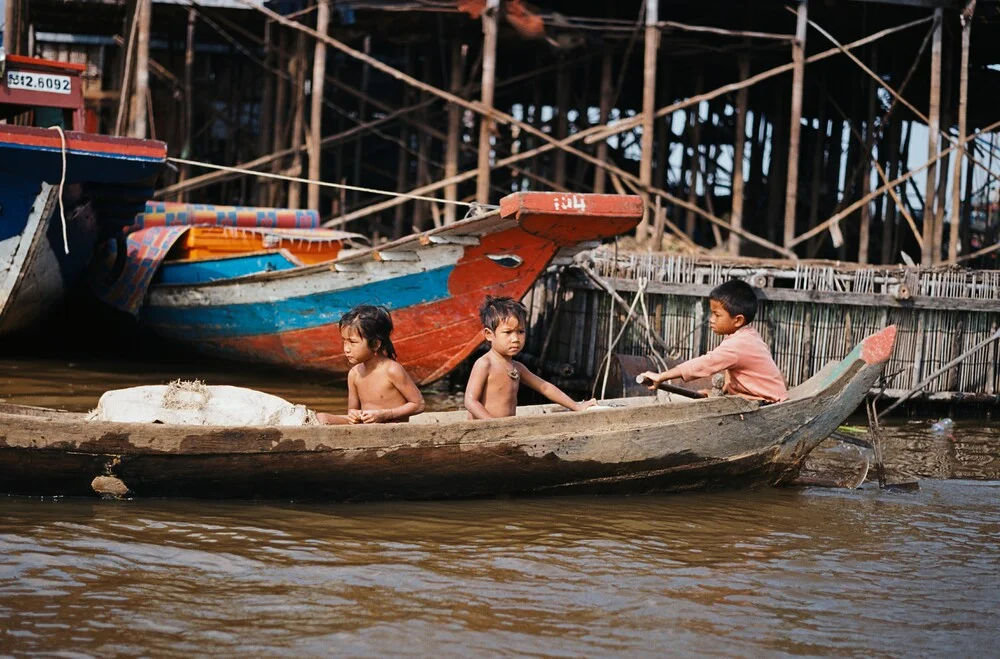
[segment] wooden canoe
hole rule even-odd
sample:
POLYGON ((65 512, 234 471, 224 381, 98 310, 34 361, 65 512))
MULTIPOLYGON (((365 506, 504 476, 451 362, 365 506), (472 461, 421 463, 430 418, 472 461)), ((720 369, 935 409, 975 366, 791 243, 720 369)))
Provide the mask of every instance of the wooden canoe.
POLYGON ((575 414, 545 406, 520 409, 517 417, 484 421, 468 421, 464 412, 428 413, 413 418, 409 424, 377 426, 216 427, 88 422, 83 415, 5 405, 0 412, 0 493, 51 496, 107 494, 141 497, 263 498, 344 500, 419 499, 584 493, 639 493, 784 484, 795 478, 807 455, 855 410, 876 383, 892 351, 896 330, 892 326, 861 342, 845 360, 831 364, 791 392, 789 401, 765 406, 733 396, 663 403, 649 397, 608 401, 609 408, 575 414))

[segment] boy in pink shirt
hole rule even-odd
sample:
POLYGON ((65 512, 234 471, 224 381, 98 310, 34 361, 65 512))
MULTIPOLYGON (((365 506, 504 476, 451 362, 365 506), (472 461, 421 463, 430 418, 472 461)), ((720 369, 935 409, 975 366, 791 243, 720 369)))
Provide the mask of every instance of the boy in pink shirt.
POLYGON ((662 373, 644 372, 641 377, 652 382, 649 388, 655 390, 659 384, 677 377, 687 381, 726 371, 725 393, 771 402, 780 402, 788 399, 787 389, 782 375, 775 363, 768 347, 750 324, 756 316, 757 300, 753 288, 742 280, 731 280, 714 288, 709 295, 711 312, 709 323, 713 333, 726 336, 720 345, 703 356, 692 359, 662 373))

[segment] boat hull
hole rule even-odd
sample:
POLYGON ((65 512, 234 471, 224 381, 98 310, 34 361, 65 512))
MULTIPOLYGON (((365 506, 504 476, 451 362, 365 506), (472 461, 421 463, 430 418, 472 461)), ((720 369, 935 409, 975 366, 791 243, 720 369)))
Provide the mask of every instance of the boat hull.
POLYGON ((644 493, 778 485, 794 479, 807 455, 859 405, 877 381, 892 349, 894 327, 870 338, 843 361, 795 389, 791 400, 766 407, 734 396, 667 404, 641 399, 610 401, 612 408, 584 413, 555 412, 549 407, 518 410, 522 416, 484 421, 462 420, 463 412, 421 415, 402 425, 216 428, 86 422, 81 416, 40 410, 0 408, 0 491, 10 494, 56 496, 93 495, 110 491, 126 496, 343 500, 421 499, 597 493, 644 493), (874 338, 882 341, 881 348, 870 348, 874 338))
POLYGON ((463 222, 373 249, 350 260, 338 259, 330 264, 189 285, 153 283, 139 317, 140 322, 162 336, 185 343, 200 352, 248 362, 270 364, 305 370, 346 373, 350 366, 344 356, 338 323, 343 314, 360 303, 381 304, 390 310, 394 324, 393 341, 401 363, 418 383, 425 384, 445 376, 484 341, 477 311, 487 295, 522 298, 557 254, 633 229, 643 213, 640 198, 611 195, 563 195, 547 193, 524 193, 506 198, 498 216, 463 222), (575 207, 565 199, 580 199, 575 207))
POLYGON ((34 326, 62 300, 68 290, 81 278, 103 229, 111 230, 139 209, 165 159, 165 146, 158 142, 105 137, 69 132, 65 133, 65 154, 63 138, 55 131, 2 124, 0 128, 0 297, 0 335, 27 330, 34 326), (65 237, 63 231, 63 214, 65 218, 65 237))

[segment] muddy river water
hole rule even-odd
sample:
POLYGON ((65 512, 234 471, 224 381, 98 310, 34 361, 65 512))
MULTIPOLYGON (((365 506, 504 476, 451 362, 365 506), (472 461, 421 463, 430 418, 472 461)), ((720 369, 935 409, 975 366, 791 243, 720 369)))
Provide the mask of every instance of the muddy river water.
MULTIPOLYGON (((792 488, 670 496, 594 497, 418 503, 358 504, 0 499, 0 654, 67 656, 122 655, 184 656, 210 654, 266 656, 523 654, 557 656, 676 654, 886 656, 996 654, 1000 632, 1000 432, 986 420, 957 422, 953 438, 934 436, 927 421, 895 423, 885 433, 889 467, 920 478, 919 491, 882 492, 869 484, 858 490, 792 488)), ((0 400, 81 410, 92 408, 103 390, 197 375, 207 381, 255 387, 310 406, 335 411, 344 405, 344 391, 335 383, 249 372, 213 371, 197 364, 131 364, 4 359, 0 361, 0 400)), ((434 394, 431 404, 445 408, 455 399, 434 394)))

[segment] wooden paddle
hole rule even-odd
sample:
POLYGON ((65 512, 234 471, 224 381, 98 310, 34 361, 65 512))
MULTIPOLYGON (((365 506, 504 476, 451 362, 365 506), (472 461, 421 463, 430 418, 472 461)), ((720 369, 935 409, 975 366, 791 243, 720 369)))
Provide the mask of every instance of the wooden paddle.
MULTIPOLYGON (((707 398, 706 394, 683 387, 672 385, 665 383, 660 383, 657 387, 657 389, 676 394, 685 397, 697 399, 707 398)), ((635 380, 637 384, 652 384, 652 381, 647 378, 643 378, 641 374, 636 376, 635 380)))

